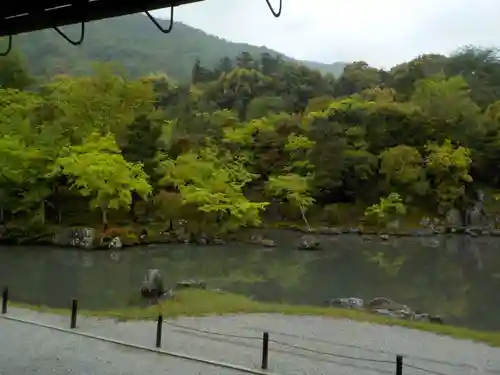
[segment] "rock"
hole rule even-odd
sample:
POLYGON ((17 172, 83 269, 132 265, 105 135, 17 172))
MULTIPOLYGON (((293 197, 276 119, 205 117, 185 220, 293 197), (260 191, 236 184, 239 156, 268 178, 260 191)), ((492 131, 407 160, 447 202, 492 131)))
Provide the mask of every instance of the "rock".
POLYGON ((482 226, 484 222, 483 217, 482 207, 479 205, 475 205, 475 206, 467 210, 466 214, 467 216, 467 225, 470 226, 474 227, 478 227, 482 226))
POLYGON ((429 217, 425 216, 421 218, 420 223, 421 227, 426 228, 431 224, 431 219, 429 217))
POLYGON ((446 227, 442 226, 435 226, 433 229, 434 234, 445 234, 446 232, 446 227))
POLYGON ((206 245, 208 244, 208 240, 205 238, 198 238, 196 241, 197 244, 200 245, 206 245))
POLYGON ((188 288, 201 289, 205 290, 207 287, 206 282, 201 280, 181 280, 183 281, 178 281, 176 284, 176 289, 186 289, 188 288))
POLYGON ((462 227, 464 224, 462 220, 462 216, 459 210, 455 208, 451 208, 453 209, 448 210, 445 216, 445 224, 450 227, 462 227))
POLYGON ((141 295, 146 298, 158 298, 165 293, 163 284, 163 280, 160 271, 157 269, 149 269, 146 274, 142 283, 141 291, 141 295))
POLYGON ((348 298, 339 298, 328 300, 326 301, 326 305, 352 309, 363 309, 368 312, 393 318, 420 321, 427 321, 432 323, 443 324, 443 319, 439 316, 434 316, 418 311, 413 311, 406 305, 381 297, 374 298, 366 304, 362 299, 350 297, 348 298))
POLYGON ((250 242, 253 243, 259 243, 263 240, 263 236, 259 234, 255 235, 251 235, 250 238, 250 242))
POLYGON ((219 238, 215 238, 211 240, 214 245, 225 246, 227 244, 226 241, 223 240, 219 238))
POLYGON ((173 234, 177 242, 182 243, 189 243, 191 240, 191 235, 182 227, 178 229, 173 233, 173 234))
POLYGON ((301 236, 298 246, 300 250, 310 250, 308 251, 315 250, 319 250, 320 248, 320 243, 317 239, 316 237, 309 235, 301 236))
POLYGON ((209 241, 208 236, 205 234, 203 233, 194 239, 196 240, 194 240, 196 244, 201 245, 208 245, 209 241))
POLYGON ((96 229, 83 227, 84 228, 66 228, 60 231, 54 235, 53 240, 53 245, 64 246, 68 246, 80 248, 85 249, 91 249, 95 248, 98 244, 97 237, 97 233, 96 229))
POLYGON ((121 249, 123 246, 122 242, 120 238, 121 237, 114 237, 110 242, 108 246, 109 249, 121 249))
POLYGON ((410 319, 412 315, 411 316, 411 312, 403 310, 399 310, 379 309, 373 309, 372 312, 377 314, 399 319, 410 319))
POLYGON ((361 234, 361 229, 356 227, 352 227, 348 229, 348 233, 351 234, 361 234))
POLYGON ((477 197, 472 207, 468 208, 466 211, 466 222, 467 226, 479 228, 483 228, 489 226, 489 221, 487 216, 484 210, 484 205, 485 193, 481 189, 476 192, 477 197))
POLYGON ((414 320, 417 321, 428 321, 429 315, 425 313, 415 313, 413 317, 414 320))
POLYGON ((171 288, 164 293, 158 298, 158 301, 163 301, 170 300, 175 298, 175 294, 173 289, 171 288))
POLYGON ((470 236, 473 237, 478 237, 478 233, 475 231, 471 229, 466 229, 465 233, 470 236))
POLYGON ((373 299, 366 304, 367 308, 371 310, 380 310, 399 311, 399 312, 403 311, 408 314, 411 313, 411 309, 407 306, 403 304, 399 303, 383 297, 378 297, 373 299))
POLYGON ((342 234, 342 230, 340 228, 334 227, 320 227, 317 232, 318 234, 329 235, 340 235, 342 234))
POLYGON ((491 236, 499 237, 500 235, 500 230, 496 229, 495 230, 491 230, 490 233, 491 236))
POLYGON ((256 244, 260 245, 264 247, 269 247, 267 248, 275 247, 276 245, 275 241, 271 239, 267 239, 265 238, 261 235, 252 235, 250 238, 250 242, 256 244))
POLYGON ((448 233, 455 234, 464 234, 466 230, 466 228, 464 227, 448 227, 447 230, 448 233))
POLYGON ((379 236, 381 240, 386 241, 388 241, 390 238, 390 236, 386 234, 383 234, 379 236))
POLYGON ((147 230, 143 228, 141 231, 139 238, 139 242, 145 244, 149 243, 150 242, 149 238, 149 234, 147 230))
POLYGON ((364 306, 364 302, 362 299, 358 298, 348 297, 350 298, 340 298, 329 300, 327 302, 328 306, 336 306, 340 307, 358 309, 362 309, 364 306))
POLYGON ((261 243, 262 245, 263 246, 269 248, 275 247, 276 245, 275 241, 271 239, 263 239, 261 243))

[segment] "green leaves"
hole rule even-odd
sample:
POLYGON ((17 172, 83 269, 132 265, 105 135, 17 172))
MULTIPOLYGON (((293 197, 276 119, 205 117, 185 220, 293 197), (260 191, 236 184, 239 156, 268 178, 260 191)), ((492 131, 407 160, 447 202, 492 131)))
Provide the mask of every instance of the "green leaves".
POLYGON ((387 225, 390 221, 395 219, 406 214, 406 208, 403 203, 401 196, 397 193, 391 193, 386 197, 381 197, 379 203, 368 207, 365 212, 365 217, 371 222, 376 224, 379 228, 383 225, 387 225))
POLYGON ((47 93, 48 104, 52 109, 55 121, 62 125, 62 129, 69 134, 70 138, 81 141, 93 132, 99 132, 103 134, 113 133, 120 145, 125 142, 127 128, 138 115, 150 115, 154 112, 155 96, 151 82, 145 81, 131 81, 116 72, 111 65, 95 65, 95 74, 91 76, 76 77, 59 76, 44 88, 47 93))
POLYGON ((386 189, 391 189, 395 188, 399 191, 407 195, 425 195, 428 191, 429 186, 427 181, 426 172, 422 156, 418 150, 412 147, 404 145, 400 145, 392 148, 388 149, 381 153, 380 158, 380 173, 385 179, 387 185, 386 189))
POLYGON ((266 53, 259 58, 242 52, 237 59, 223 58, 214 70, 199 60, 192 70, 192 82, 177 82, 162 74, 155 74, 133 81, 111 65, 96 65, 92 76, 57 76, 35 92, 22 91, 22 69, 14 63, 2 60, 5 71, 0 74, 0 206, 9 206, 9 212, 25 211, 43 222, 45 205, 59 210, 64 203, 59 192, 71 189, 83 198, 83 204, 101 210, 106 224, 108 210, 137 210, 162 220, 183 218, 218 233, 259 224, 268 203, 262 201, 266 195, 283 210, 290 208, 309 225, 305 214, 311 207, 344 204, 363 208, 387 195, 366 213, 380 223, 390 216, 403 213, 404 204, 421 205, 432 211, 464 207, 476 183, 498 189, 500 181, 500 62, 492 51, 466 50, 452 56, 424 55, 388 71, 377 70, 364 62, 349 63, 337 79, 266 53), (154 202, 137 202, 151 196, 154 188, 156 194, 154 202))
POLYGON ((267 202, 251 202, 243 195, 243 187, 257 176, 246 171, 240 159, 228 153, 220 152, 216 147, 208 147, 200 150, 196 153, 192 152, 181 155, 175 160, 165 159, 160 163, 160 171, 163 177, 160 181, 161 185, 174 187, 179 190, 184 205, 193 205, 201 212, 205 214, 205 220, 215 221, 218 225, 218 231, 226 232, 244 226, 258 225, 260 221, 260 213, 266 206, 267 202))
POLYGON ((92 133, 82 145, 70 146, 67 150, 66 155, 57 159, 56 164, 60 169, 60 173, 66 176, 70 182, 72 188, 77 190, 82 195, 91 198, 90 203, 91 207, 103 210, 123 208, 127 210, 132 202, 133 191, 145 200, 150 194, 152 189, 142 168, 141 164, 127 162, 119 152, 119 149, 112 135, 102 136, 97 133, 92 133))
POLYGON ((428 154, 426 161, 426 165, 431 177, 438 205, 442 209, 448 209, 454 206, 460 198, 464 198, 466 184, 473 182, 469 169, 472 161, 470 157, 470 150, 461 146, 456 147, 452 145, 451 141, 447 139, 440 145, 433 143, 427 144, 425 148, 428 154))
POLYGON ((271 194, 288 200, 299 208, 301 207, 305 209, 312 205, 315 199, 310 196, 310 178, 301 176, 297 174, 284 174, 286 175, 272 176, 267 183, 266 188, 271 194))

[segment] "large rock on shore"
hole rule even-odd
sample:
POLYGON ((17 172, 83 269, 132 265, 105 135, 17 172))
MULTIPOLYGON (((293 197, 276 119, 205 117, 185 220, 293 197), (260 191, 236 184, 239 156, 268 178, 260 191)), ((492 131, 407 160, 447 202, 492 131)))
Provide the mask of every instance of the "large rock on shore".
POLYGON ((53 236, 53 244, 60 246, 75 247, 85 249, 92 249, 98 246, 99 242, 97 231, 93 228, 83 227, 78 228, 65 228, 61 230, 53 236))

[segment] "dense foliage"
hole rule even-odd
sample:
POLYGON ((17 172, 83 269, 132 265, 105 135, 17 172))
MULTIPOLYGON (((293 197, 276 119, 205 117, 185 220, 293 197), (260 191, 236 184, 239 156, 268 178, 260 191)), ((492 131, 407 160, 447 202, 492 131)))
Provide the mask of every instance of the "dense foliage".
POLYGON ((191 82, 179 84, 166 75, 150 75, 135 79, 127 78, 111 65, 97 65, 92 75, 75 77, 63 75, 27 91, 31 79, 16 54, 0 60, 0 201, 2 219, 28 218, 39 223, 63 221, 75 214, 81 222, 86 211, 97 212, 105 225, 117 213, 130 211, 135 220, 147 218, 159 221, 183 219, 189 223, 193 231, 224 232, 243 226, 259 225, 262 220, 299 220, 308 225, 312 218, 332 223, 343 219, 343 204, 358 207, 378 224, 395 215, 405 213, 407 207, 442 215, 450 208, 465 209, 475 188, 500 189, 500 62, 495 51, 466 48, 451 56, 425 55, 386 71, 380 71, 362 62, 350 63, 338 79, 266 54, 255 60, 248 52, 238 55, 236 59, 225 58, 212 70, 198 61, 192 66, 191 82))

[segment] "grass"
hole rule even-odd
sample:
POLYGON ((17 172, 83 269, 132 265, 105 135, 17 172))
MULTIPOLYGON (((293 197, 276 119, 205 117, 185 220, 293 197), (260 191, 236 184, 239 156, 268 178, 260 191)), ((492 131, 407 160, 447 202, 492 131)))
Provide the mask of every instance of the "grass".
MULTIPOLYGON (((222 292, 199 290, 185 290, 178 293, 174 299, 155 306, 145 307, 135 307, 103 311, 79 311, 80 314, 88 316, 114 318, 120 320, 142 320, 155 319, 160 313, 165 317, 222 315, 249 313, 272 313, 290 315, 312 315, 366 322, 383 325, 400 326, 430 332, 455 338, 481 342, 494 347, 500 347, 500 332, 477 331, 470 329, 452 326, 400 320, 359 311, 346 309, 283 304, 279 303, 266 303, 253 300, 244 296, 222 292)), ((36 307, 27 305, 13 304, 16 306, 44 312, 68 315, 68 310, 54 309, 41 306, 36 307)))

